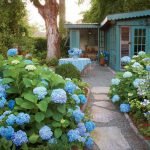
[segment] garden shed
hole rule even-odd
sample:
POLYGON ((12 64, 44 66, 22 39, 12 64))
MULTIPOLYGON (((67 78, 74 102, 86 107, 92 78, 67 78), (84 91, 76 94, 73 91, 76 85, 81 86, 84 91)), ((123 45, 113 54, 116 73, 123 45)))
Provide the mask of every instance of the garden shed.
MULTIPOLYGON (((103 20, 101 24, 66 24, 66 28, 70 29, 69 30, 70 38, 70 48, 77 47, 85 50, 89 50, 88 47, 90 47, 90 54, 92 54, 96 57, 96 52, 98 55, 100 51, 105 50, 109 52, 109 65, 112 69, 117 70, 121 70, 121 63, 120 61, 121 57, 126 56, 131 56, 135 55, 140 51, 145 51, 146 53, 150 53, 150 10, 146 10, 144 11, 138 11, 134 12, 124 13, 109 15, 103 20)), ((90 59, 92 57, 89 55, 90 59)))

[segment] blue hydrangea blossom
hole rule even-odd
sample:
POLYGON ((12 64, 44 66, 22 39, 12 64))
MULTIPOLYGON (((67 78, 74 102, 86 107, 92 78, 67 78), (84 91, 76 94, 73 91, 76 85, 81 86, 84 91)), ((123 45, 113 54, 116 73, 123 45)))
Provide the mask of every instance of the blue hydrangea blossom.
POLYGON ((77 88, 77 86, 73 83, 71 81, 67 81, 65 85, 65 88, 64 88, 66 92, 70 93, 71 94, 75 93, 74 92, 77 88))
POLYGON ((92 149, 94 143, 92 138, 90 137, 86 140, 85 145, 88 149, 92 149))
POLYGON ((128 71, 123 74, 123 78, 128 78, 132 77, 132 73, 128 71))
POLYGON ((8 103, 8 108, 12 110, 13 110, 13 109, 15 105, 15 101, 13 100, 9 100, 8 103))
POLYGON ((87 132, 90 132, 94 130, 95 128, 95 123, 91 121, 89 121, 85 123, 85 125, 87 132))
POLYGON ((73 94, 72 97, 74 99, 77 105, 78 104, 80 103, 80 100, 78 96, 79 95, 73 94))
POLYGON ((0 127, 0 135, 8 140, 12 140, 11 139, 14 133, 14 129, 10 126, 5 127, 7 128, 3 127, 0 127))
POLYGON ((6 99, 3 97, 1 98, 0 99, 0 108, 3 108, 4 107, 6 103, 6 99))
POLYGON ((112 85, 119 85, 120 81, 118 78, 114 78, 116 79, 112 79, 111 82, 112 85))
POLYGON ((23 144, 28 142, 27 134, 25 132, 21 130, 18 130, 20 131, 15 132, 12 137, 12 142, 17 146, 21 146, 23 144))
POLYGON ((146 83, 145 82, 145 79, 135 79, 133 82, 134 87, 137 88, 142 84, 146 83))
POLYGON ((79 131, 76 129, 72 130, 74 129, 68 131, 70 132, 67 133, 68 139, 69 137, 69 142, 73 142, 78 140, 79 136, 80 138, 79 131))
POLYGON ((55 103, 60 103, 61 104, 66 103, 67 99, 67 97, 66 92, 62 89, 56 89, 52 91, 51 96, 51 101, 55 103))
POLYGON ((10 114, 6 120, 7 125, 11 125, 10 126, 14 125, 15 122, 16 124, 16 116, 14 114, 10 114))
POLYGON ((43 141, 44 140, 50 140, 53 134, 50 127, 49 127, 45 125, 46 126, 44 126, 39 130, 39 134, 43 141))
POLYGON ((87 98, 84 96, 86 95, 80 94, 78 96, 80 99, 80 103, 83 104, 87 103, 87 98))
POLYGON ((7 51, 7 56, 14 56, 18 54, 18 50, 16 48, 12 48, 7 51))
POLYGON ((41 86, 42 87, 37 87, 33 89, 33 93, 39 96, 38 97, 39 100, 44 99, 47 94, 47 89, 45 87, 41 86))
POLYGON ((130 105, 131 104, 121 104, 120 107, 120 111, 124 113, 126 113, 130 112, 130 108, 131 110, 130 105))
POLYGON ((75 109, 77 110, 74 110, 72 114, 73 116, 73 117, 77 123, 81 122, 81 121, 84 117, 84 113, 82 113, 80 109, 75 109))
POLYGON ((123 64, 127 64, 131 62, 131 58, 129 56, 125 56, 121 58, 121 63, 123 64))
POLYGON ((19 125, 24 125, 25 123, 29 123, 30 119, 30 116, 28 114, 24 113, 20 112, 22 113, 19 113, 16 117, 16 124, 19 125))
POLYGON ((78 123, 78 128, 77 129, 79 132, 80 136, 85 136, 86 132, 86 128, 84 124, 85 123, 78 123))
POLYGON ((120 99, 119 95, 114 95, 112 98, 112 102, 114 103, 120 100, 120 99))

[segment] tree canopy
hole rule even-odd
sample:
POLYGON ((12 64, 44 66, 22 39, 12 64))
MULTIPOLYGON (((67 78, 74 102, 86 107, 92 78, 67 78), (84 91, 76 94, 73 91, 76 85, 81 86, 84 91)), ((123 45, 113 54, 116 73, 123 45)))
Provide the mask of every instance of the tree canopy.
POLYGON ((112 0, 91 0, 91 7, 88 11, 84 12, 83 13, 83 22, 88 22, 86 23, 93 22, 100 22, 109 14, 119 13, 128 12, 142 10, 150 9, 150 0, 112 0))

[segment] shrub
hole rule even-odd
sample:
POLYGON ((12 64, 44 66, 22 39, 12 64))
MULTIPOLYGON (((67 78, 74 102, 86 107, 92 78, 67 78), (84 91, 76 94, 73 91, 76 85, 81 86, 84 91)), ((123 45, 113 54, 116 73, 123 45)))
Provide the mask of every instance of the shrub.
POLYGON ((46 64, 49 66, 57 66, 58 64, 58 59, 54 57, 55 58, 51 58, 51 59, 46 61, 46 64))
POLYGON ((130 60, 127 56, 120 60, 122 60, 123 64, 127 64, 124 67, 124 72, 120 73, 121 72, 117 73, 114 79, 112 79, 112 84, 110 88, 109 95, 113 102, 119 105, 120 105, 120 111, 123 112, 131 112, 129 113, 133 118, 134 122, 136 122, 138 126, 139 125, 144 122, 147 123, 150 121, 150 89, 150 72, 149 68, 150 64, 150 57, 143 52, 139 52, 139 54, 135 56, 133 56, 130 60), (117 99, 113 99, 117 96, 116 95, 120 98, 117 99))
POLYGON ((0 70, 2 74, 0 78, 0 149, 6 150, 17 149, 22 149, 39 150, 43 149, 47 150, 52 149, 59 149, 57 145, 64 145, 60 148, 65 149, 69 149, 73 145, 83 148, 84 145, 91 146, 86 144, 90 137, 89 132, 85 129, 88 128, 85 123, 89 121, 89 117, 80 110, 81 102, 81 97, 77 104, 76 100, 72 97, 75 93, 77 97, 85 92, 80 88, 70 79, 64 80, 61 76, 56 74, 47 67, 39 65, 33 61, 26 60, 21 56, 8 56, 7 60, 0 56, 0 70))
POLYGON ((35 48, 38 52, 39 51, 47 50, 47 42, 46 38, 45 38, 37 37, 39 38, 34 38, 35 44, 35 48))
POLYGON ((80 79, 81 77, 80 78, 80 73, 77 68, 73 65, 69 63, 67 64, 63 64, 56 67, 55 72, 65 78, 69 78, 74 79, 72 78, 80 79))

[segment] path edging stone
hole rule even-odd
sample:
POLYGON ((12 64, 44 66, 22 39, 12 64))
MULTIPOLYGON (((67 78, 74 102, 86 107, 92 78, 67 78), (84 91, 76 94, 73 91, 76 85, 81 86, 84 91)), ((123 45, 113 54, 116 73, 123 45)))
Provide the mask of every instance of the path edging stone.
POLYGON ((150 143, 146 140, 144 138, 139 132, 138 130, 131 119, 127 113, 124 113, 125 118, 128 120, 130 126, 138 137, 145 142, 148 146, 150 149, 150 143))

